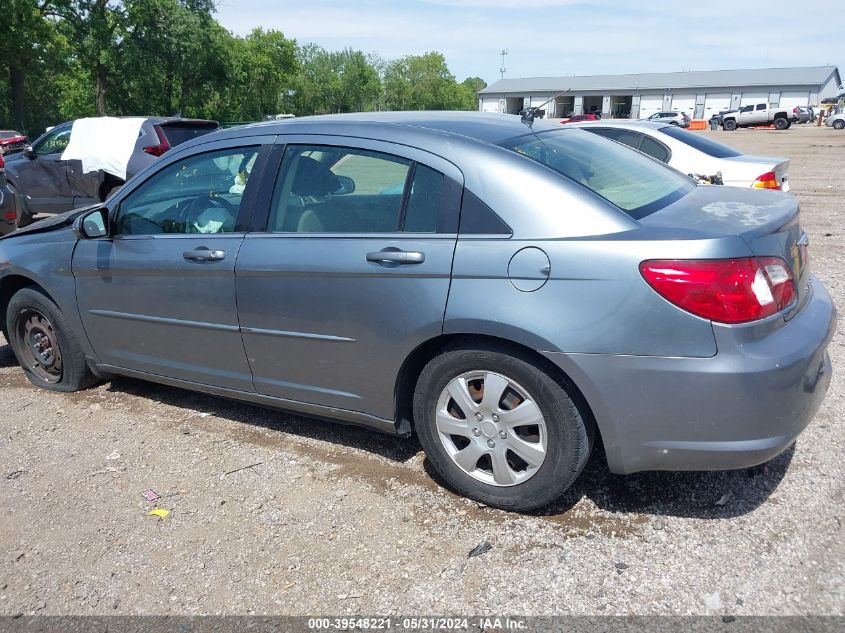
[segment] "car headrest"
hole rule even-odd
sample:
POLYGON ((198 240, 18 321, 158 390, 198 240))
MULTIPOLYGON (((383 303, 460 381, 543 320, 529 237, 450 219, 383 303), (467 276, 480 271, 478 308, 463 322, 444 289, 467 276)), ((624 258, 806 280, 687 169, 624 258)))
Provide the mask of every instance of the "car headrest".
POLYGON ((297 196, 315 196, 320 197, 329 195, 339 190, 341 186, 339 179, 324 165, 311 157, 300 156, 297 164, 294 179, 291 190, 297 196))

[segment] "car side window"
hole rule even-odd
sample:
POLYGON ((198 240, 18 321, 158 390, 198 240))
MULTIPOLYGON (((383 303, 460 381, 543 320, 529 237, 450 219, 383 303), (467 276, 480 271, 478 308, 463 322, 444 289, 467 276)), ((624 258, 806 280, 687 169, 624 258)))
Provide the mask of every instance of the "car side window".
POLYGON ((40 156, 54 154, 64 152, 69 143, 71 134, 71 127, 51 131, 48 135, 36 144, 33 149, 36 155, 40 156))
POLYGON ((755 106, 745 106, 740 109, 741 114, 742 113, 744 113, 753 111, 754 107, 755 106))
POLYGON ((200 234, 233 232, 244 192, 260 148, 254 146, 226 149, 184 157, 158 171, 132 192, 121 202, 118 212, 117 235, 184 234, 200 234))
POLYGON ((643 135, 639 133, 630 130, 614 128, 591 128, 588 130, 626 145, 635 149, 639 149, 643 135))
POLYGON ((756 106, 756 110, 766 110, 768 106, 766 105, 768 104, 759 104, 756 106))
POLYGON ((297 145, 286 149, 275 188, 267 231, 278 233, 343 233, 436 232, 442 203, 445 177, 435 170, 407 159, 372 150, 327 146, 297 145))
POLYGON ((639 147, 640 151, 664 163, 668 162, 671 154, 668 148, 663 144, 647 135, 643 135, 643 137, 639 147))

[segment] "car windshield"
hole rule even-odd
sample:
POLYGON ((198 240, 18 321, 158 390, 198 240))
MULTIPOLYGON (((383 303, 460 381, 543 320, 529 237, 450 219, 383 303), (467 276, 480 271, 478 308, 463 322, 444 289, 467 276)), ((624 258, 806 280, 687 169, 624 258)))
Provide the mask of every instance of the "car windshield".
POLYGON ((20 133, 16 131, 12 130, 0 130, 0 138, 10 138, 18 136, 20 136, 20 133))
POLYGON ((723 158, 736 157, 742 155, 742 153, 728 146, 708 138, 697 133, 684 130, 676 126, 669 126, 660 128, 660 132, 675 139, 708 155, 717 158, 723 158))
POLYGON ((542 132, 525 135, 505 141, 502 146, 548 167, 592 191, 610 202, 635 219, 640 219, 665 207, 693 190, 695 186, 689 179, 669 168, 623 145, 586 131, 569 129, 542 132))
POLYGON ((189 140, 196 138, 217 130, 219 126, 215 123, 209 122, 210 123, 182 124, 162 124, 161 128, 167 139, 170 145, 174 147, 189 140))

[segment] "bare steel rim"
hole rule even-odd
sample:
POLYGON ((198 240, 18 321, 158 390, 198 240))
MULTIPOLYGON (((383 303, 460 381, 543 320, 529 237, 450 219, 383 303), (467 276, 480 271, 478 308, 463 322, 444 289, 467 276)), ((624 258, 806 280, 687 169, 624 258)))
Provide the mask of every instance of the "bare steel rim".
POLYGON ((548 441, 547 426, 539 407, 526 389, 513 380, 499 373, 488 371, 470 371, 457 376, 446 385, 438 400, 436 410, 436 427, 441 443, 451 458, 462 470, 475 479, 487 484, 503 487, 521 484, 535 475, 545 461, 548 441))
POLYGON ((24 363, 29 370, 43 381, 53 384, 57 383, 62 379, 63 366, 62 357, 56 333, 50 320, 37 310, 27 309, 18 314, 15 328, 18 346, 21 351, 24 363))

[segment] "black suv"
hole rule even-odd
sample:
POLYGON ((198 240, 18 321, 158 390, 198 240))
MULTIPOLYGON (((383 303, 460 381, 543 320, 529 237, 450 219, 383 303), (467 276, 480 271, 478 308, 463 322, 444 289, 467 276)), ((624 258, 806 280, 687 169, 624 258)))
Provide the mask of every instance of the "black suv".
MULTIPOLYGON (((53 127, 39 137, 21 153, 6 156, 6 174, 11 188, 20 199, 21 215, 17 224, 24 226, 31 222, 33 215, 41 213, 55 214, 103 201, 114 191, 124 184, 124 180, 101 170, 83 173, 81 160, 62 160, 62 154, 69 144, 73 121, 53 127)), ((221 129, 216 121, 165 117, 147 117, 141 126, 137 142, 128 163, 126 175, 128 179, 145 168, 168 150, 188 140, 221 129)))

